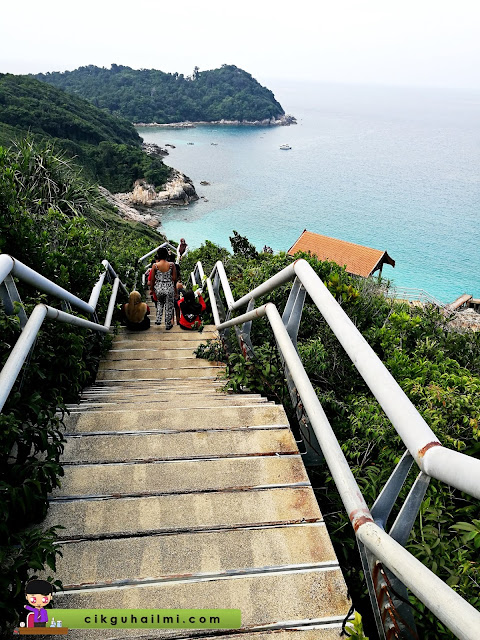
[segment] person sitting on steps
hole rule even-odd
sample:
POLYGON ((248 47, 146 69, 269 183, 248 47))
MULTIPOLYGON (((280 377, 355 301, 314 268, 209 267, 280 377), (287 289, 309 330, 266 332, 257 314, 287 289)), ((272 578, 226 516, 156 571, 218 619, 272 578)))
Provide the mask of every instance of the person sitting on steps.
POLYGON ((140 293, 137 291, 132 291, 129 296, 129 302, 122 306, 122 313, 127 329, 135 331, 141 331, 150 328, 150 320, 147 316, 151 313, 148 305, 142 302, 140 293))
POLYGON ((152 268, 150 287, 150 291, 151 295, 155 294, 157 298, 157 302, 156 325, 160 325, 164 309, 165 309, 165 322, 166 330, 172 329, 172 320, 174 308, 174 283, 176 279, 176 272, 174 263, 168 261, 169 255, 167 248, 163 247, 158 250, 156 257, 156 261, 152 268))
POLYGON ((183 291, 183 297, 178 300, 177 304, 180 311, 180 318, 179 325, 182 330, 197 330, 202 331, 203 327, 201 317, 206 308, 206 304, 200 292, 196 301, 194 291, 183 291))

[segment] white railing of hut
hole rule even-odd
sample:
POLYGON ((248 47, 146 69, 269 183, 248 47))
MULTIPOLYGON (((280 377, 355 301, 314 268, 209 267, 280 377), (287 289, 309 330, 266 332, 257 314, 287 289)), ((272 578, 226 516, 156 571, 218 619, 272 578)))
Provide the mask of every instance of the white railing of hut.
MULTIPOLYGON (((222 262, 217 262, 210 276, 206 281, 215 324, 221 335, 234 326, 251 327, 251 322, 266 317, 269 321, 286 367, 291 377, 351 522, 359 545, 378 629, 382 637, 416 638, 416 630, 405 586, 421 601, 461 640, 477 640, 480 624, 480 613, 404 548, 431 478, 435 478, 472 496, 480 499, 480 460, 443 447, 435 435, 393 377, 308 263, 301 259, 294 262, 235 302, 222 262), (296 341, 306 292, 317 307, 387 415, 406 447, 405 453, 370 511, 367 505, 297 352, 296 341), (414 460, 420 471, 389 533, 385 531, 386 523, 414 460), (254 301, 293 279, 293 285, 282 317, 273 302, 254 309, 254 301), (248 305, 247 312, 237 317, 230 316, 248 305), (223 307, 222 293, 229 312, 223 307), (381 611, 376 607, 382 601, 381 611)), ((204 276, 202 264, 198 262, 192 275, 192 283, 201 284, 204 276)), ((240 331, 239 336, 249 339, 247 333, 240 331)))
POLYGON ((404 300, 410 302, 419 302, 423 304, 431 304, 443 310, 448 314, 452 314, 454 312, 444 303, 443 303, 423 289, 392 286, 386 292, 387 297, 399 300, 404 300))

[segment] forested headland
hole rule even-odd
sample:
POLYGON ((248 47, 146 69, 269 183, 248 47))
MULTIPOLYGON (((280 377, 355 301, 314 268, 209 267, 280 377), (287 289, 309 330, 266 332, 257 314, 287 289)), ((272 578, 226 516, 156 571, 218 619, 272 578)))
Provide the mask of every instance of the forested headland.
POLYGON ((30 77, 0 74, 0 144, 8 147, 13 141, 23 139, 28 133, 39 141, 54 142, 57 151, 63 151, 68 158, 75 158, 75 162, 83 168, 86 177, 114 192, 130 191, 135 180, 143 178, 158 187, 165 183, 170 173, 170 168, 165 165, 160 157, 147 155, 141 148, 142 140, 131 123, 123 118, 112 115, 77 96, 73 96, 55 87, 30 77))
POLYGON ((37 74, 35 78, 88 100, 95 106, 128 119, 134 123, 171 123, 187 121, 195 122, 204 121, 210 122, 220 120, 257 121, 268 119, 278 119, 286 114, 271 90, 264 87, 247 72, 233 65, 224 65, 217 69, 201 71, 196 66, 191 76, 175 73, 167 73, 153 69, 135 70, 127 66, 112 64, 110 69, 89 65, 72 71, 37 74))

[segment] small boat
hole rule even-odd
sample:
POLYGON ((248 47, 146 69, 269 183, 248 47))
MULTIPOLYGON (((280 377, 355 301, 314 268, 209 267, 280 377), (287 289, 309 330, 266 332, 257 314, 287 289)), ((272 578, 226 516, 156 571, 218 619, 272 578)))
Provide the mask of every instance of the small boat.
POLYGON ((280 144, 280 149, 283 150, 290 150, 292 147, 288 144, 282 144, 281 146, 280 144))

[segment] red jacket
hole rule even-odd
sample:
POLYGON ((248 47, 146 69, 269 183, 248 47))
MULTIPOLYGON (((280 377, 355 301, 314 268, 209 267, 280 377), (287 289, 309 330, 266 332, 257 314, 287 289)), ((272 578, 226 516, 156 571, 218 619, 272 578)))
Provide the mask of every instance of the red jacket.
MULTIPOLYGON (((198 315, 192 319, 190 315, 188 319, 182 314, 181 304, 183 303, 183 299, 181 297, 176 303, 180 310, 180 317, 179 324, 189 329, 193 329, 196 322, 200 324, 201 320, 200 316, 198 315)), ((201 314, 206 310, 206 304, 201 295, 198 295, 197 301, 201 306, 202 309, 201 314)))

